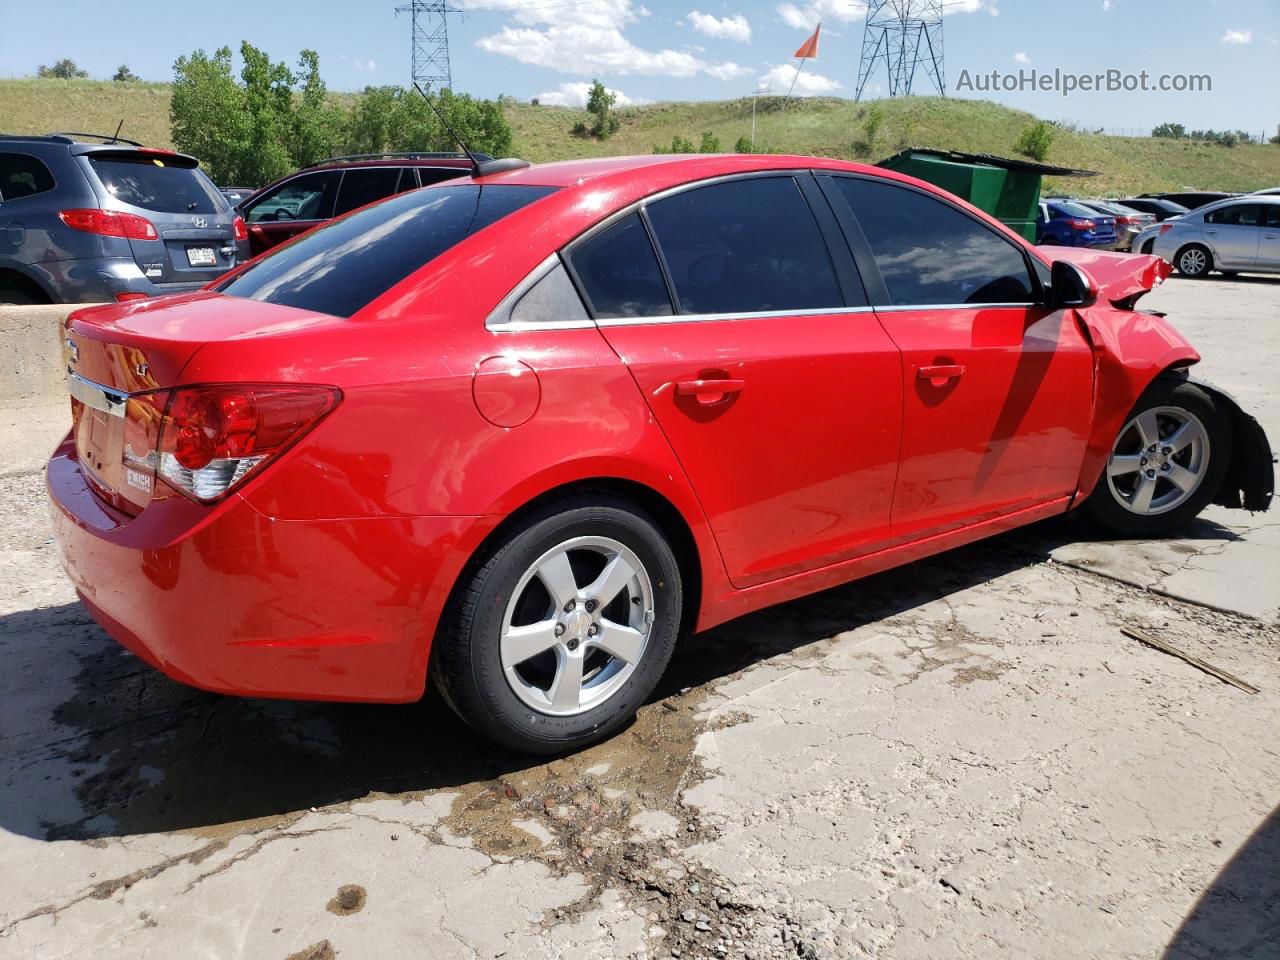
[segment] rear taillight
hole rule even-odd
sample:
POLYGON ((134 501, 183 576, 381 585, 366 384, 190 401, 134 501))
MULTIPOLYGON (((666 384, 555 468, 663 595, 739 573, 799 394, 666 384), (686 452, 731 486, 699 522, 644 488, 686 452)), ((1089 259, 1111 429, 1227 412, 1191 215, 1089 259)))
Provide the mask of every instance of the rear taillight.
POLYGON ((1168 223, 1162 223, 1159 228, 1158 234, 1162 235, 1173 229, 1173 225, 1168 223))
POLYGON ((340 399, 339 391, 330 387, 223 384, 182 388, 172 391, 160 434, 157 462, 159 476, 174 488, 199 502, 217 501, 300 438, 334 408, 340 399))
POLYGON ((140 292, 123 292, 115 294, 114 299, 118 302, 126 302, 144 299, 148 299, 148 295, 140 292))
POLYGON ((155 240, 159 238, 155 226, 146 218, 132 214, 96 209, 71 209, 58 212, 60 219, 68 226, 78 230, 99 235, 145 240, 155 240))
POLYGON ((1066 221, 1067 226, 1075 230, 1087 230, 1091 229, 1095 226, 1094 221, 1086 219, 1070 219, 1066 221))
POLYGON ((1127 216, 1117 216, 1115 223, 1123 225, 1131 225, 1140 222, 1138 218, 1127 216))
POLYGON ((246 241, 248 238, 248 233, 246 224, 242 216, 236 215, 233 221, 234 238, 238 242, 246 241))

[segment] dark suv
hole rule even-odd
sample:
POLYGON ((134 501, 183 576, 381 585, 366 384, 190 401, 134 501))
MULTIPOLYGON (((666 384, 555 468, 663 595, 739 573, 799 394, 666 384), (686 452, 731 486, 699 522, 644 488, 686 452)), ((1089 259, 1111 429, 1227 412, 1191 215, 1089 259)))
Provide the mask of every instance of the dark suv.
POLYGON ((195 290, 248 257, 248 235, 242 220, 191 157, 167 150, 148 148, 133 141, 79 133, 61 133, 42 136, 0 135, 0 303, 84 302, 122 300, 195 290))
MULTIPOLYGON (((291 174, 265 187, 239 204, 237 208, 247 222, 252 252, 256 255, 325 221, 375 201, 415 188, 466 175, 472 163, 462 153, 388 153, 357 155, 335 158, 291 174)), ((487 154, 475 154, 479 161, 491 159, 487 154)))

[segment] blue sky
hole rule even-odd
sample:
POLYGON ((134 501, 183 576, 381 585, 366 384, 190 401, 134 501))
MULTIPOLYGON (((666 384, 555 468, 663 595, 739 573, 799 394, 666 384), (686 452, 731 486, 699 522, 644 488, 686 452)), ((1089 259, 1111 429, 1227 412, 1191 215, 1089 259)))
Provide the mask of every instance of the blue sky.
MULTIPOLYGON (((1201 127, 1275 131, 1280 115, 1280 0, 951 0, 945 19, 946 74, 951 95, 981 97, 1090 127, 1147 128, 1164 119, 1201 127), (1211 93, 1137 93, 966 92, 954 90, 963 70, 972 75, 1023 69, 1088 73, 1114 68, 1133 72, 1210 74, 1211 93)), ((455 89, 486 96, 503 93, 550 102, 578 103, 587 81, 597 76, 629 102, 677 99, 718 99, 743 95, 762 83, 784 91, 794 71, 792 53, 820 19, 824 29, 819 58, 806 64, 796 92, 854 95, 865 5, 852 0, 453 0, 466 14, 449 18, 455 89)), ((122 61, 147 80, 170 80, 174 58, 199 46, 211 49, 245 39, 290 62, 304 46, 317 49, 330 88, 355 91, 369 84, 406 83, 409 75, 409 21, 395 13, 396 0, 255 0, 222 0, 217 5, 92 0, 56 0, 43 6, 38 17, 0 16, 0 75, 32 75, 37 65, 69 55, 95 76, 108 77, 122 61), (212 13, 206 21, 194 14, 200 8, 212 13)), ((24 0, 0 0, 0 8, 16 8, 24 0)), ((928 83, 920 76, 916 91, 928 92, 928 83)))

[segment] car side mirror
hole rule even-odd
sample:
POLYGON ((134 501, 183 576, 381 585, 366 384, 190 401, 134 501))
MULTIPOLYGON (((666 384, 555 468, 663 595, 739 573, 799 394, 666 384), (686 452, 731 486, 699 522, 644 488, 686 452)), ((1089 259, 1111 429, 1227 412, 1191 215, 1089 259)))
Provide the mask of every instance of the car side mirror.
POLYGON ((1075 264, 1067 261, 1055 261, 1051 268, 1050 305, 1056 308, 1089 306, 1096 301, 1098 292, 1096 284, 1088 274, 1075 264))

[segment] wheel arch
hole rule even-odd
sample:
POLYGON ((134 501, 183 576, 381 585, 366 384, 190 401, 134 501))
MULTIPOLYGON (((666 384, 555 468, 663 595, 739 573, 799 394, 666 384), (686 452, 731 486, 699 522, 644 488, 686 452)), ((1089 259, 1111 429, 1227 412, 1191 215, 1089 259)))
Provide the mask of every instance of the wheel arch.
POLYGON ((41 278, 18 264, 0 261, 0 289, 12 289, 31 292, 43 297, 49 304, 59 302, 51 290, 41 278))
POLYGON ((1161 377, 1176 377, 1192 384, 1205 392, 1228 413, 1232 430, 1231 459, 1226 473, 1211 502, 1228 508, 1243 509, 1253 512, 1265 512, 1273 500, 1275 475, 1273 453, 1265 432, 1256 419, 1244 410, 1237 400, 1224 390, 1209 382, 1189 375, 1185 370, 1179 371, 1167 371, 1161 377))

